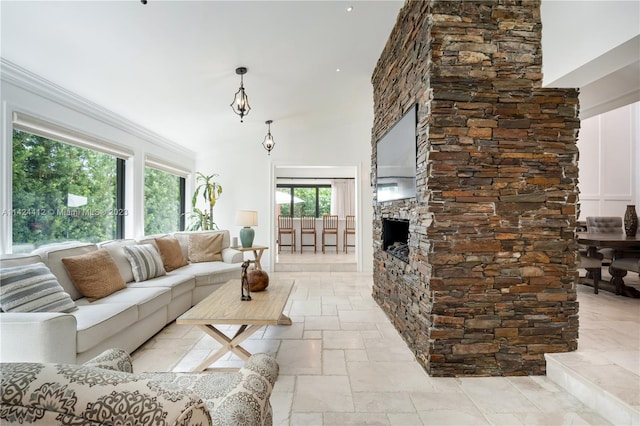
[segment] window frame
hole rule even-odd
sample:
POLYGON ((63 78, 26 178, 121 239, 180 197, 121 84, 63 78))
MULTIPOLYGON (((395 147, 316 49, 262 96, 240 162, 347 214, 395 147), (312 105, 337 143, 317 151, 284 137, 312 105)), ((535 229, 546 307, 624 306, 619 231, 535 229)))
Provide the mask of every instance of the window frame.
POLYGON ((319 188, 332 188, 331 184, 276 184, 276 189, 286 188, 291 190, 291 199, 289 203, 289 210, 294 218, 295 216, 294 204, 293 200, 295 188, 315 188, 315 217, 320 219, 321 215, 320 213, 319 192, 319 188))
MULTIPOLYGON (((177 232, 181 232, 185 230, 186 222, 186 179, 186 172, 184 172, 179 169, 161 162, 147 158, 144 165, 145 183, 146 186, 146 170, 148 168, 175 176, 178 180, 179 206, 179 210, 178 227, 177 232)), ((146 229, 146 206, 143 209, 143 230, 146 229)), ((142 194, 146 205, 146 187, 142 194)))
MULTIPOLYGON (((126 183, 125 171, 126 163, 125 154, 128 150, 111 149, 107 143, 100 149, 99 140, 27 115, 14 112, 11 133, 11 141, 10 146, 12 146, 16 131, 43 138, 53 142, 75 148, 91 151, 112 157, 115 161, 115 212, 124 212, 126 208, 125 197, 126 183)), ((115 214, 114 233, 112 238, 123 239, 125 232, 125 214, 115 214)), ((11 209, 15 208, 13 203, 14 193, 13 171, 15 154, 12 147, 7 161, 10 165, 11 187, 9 201, 11 209)), ((7 234, 9 247, 12 253, 15 243, 13 239, 14 231, 14 221, 10 219, 11 225, 11 232, 7 234)))

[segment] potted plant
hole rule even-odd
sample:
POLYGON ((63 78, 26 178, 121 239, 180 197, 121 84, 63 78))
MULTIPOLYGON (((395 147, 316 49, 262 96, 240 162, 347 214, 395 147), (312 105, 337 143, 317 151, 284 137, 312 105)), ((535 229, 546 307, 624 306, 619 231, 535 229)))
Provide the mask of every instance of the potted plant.
POLYGON ((219 174, 206 175, 197 171, 196 178, 197 186, 192 198, 192 211, 190 215, 193 222, 188 228, 189 231, 202 230, 215 230, 219 228, 213 220, 213 209, 223 190, 221 185, 214 180, 219 174), (200 209, 196 206, 200 194, 208 206, 208 209, 200 209))

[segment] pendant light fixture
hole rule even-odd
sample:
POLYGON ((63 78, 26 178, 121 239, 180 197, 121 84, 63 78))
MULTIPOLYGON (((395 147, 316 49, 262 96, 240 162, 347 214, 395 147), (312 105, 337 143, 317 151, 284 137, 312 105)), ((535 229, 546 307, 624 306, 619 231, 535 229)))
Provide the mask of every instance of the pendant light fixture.
POLYGON ((268 120, 264 123, 268 125, 268 132, 264 139, 262 143, 263 147, 267 150, 269 155, 270 155, 271 150, 275 147, 275 142, 271 134, 270 130, 270 126, 273 121, 274 120, 268 120))
POLYGON ((235 94, 234 100, 230 106, 231 106, 234 112, 240 116, 242 123, 243 121, 243 117, 247 115, 251 109, 249 105, 248 97, 245 92, 243 84, 243 77, 248 71, 246 67, 238 67, 235 73, 241 76, 241 82, 239 90, 235 94))

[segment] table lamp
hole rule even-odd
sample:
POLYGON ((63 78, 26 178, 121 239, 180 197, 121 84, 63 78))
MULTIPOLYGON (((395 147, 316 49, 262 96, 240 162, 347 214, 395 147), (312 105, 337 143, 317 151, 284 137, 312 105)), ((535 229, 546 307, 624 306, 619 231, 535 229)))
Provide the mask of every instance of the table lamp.
POLYGON ((258 224, 257 211, 240 210, 236 214, 236 225, 243 226, 239 234, 242 246, 245 248, 252 247, 255 233, 251 226, 257 226, 258 224))

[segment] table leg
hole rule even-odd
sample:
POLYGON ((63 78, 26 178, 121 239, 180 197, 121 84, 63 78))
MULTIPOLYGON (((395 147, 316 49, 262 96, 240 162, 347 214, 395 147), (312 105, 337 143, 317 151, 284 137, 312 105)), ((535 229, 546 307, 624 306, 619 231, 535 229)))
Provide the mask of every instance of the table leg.
POLYGON ((263 254, 264 250, 262 249, 256 249, 258 250, 253 250, 254 255, 254 259, 255 267, 257 270, 262 270, 261 263, 261 258, 263 254))
POLYGON ((205 359, 205 360, 192 370, 193 372, 204 371, 210 365, 219 359, 228 352, 232 352, 239 356, 240 358, 246 360, 252 355, 239 345, 258 330, 263 325, 242 325, 238 330, 234 337, 230 338, 212 325, 197 325, 203 330, 222 345, 217 351, 205 359))
POLYGON ((610 266, 609 268, 609 272, 611 276, 611 282, 615 287, 615 294, 618 295, 622 294, 622 290, 624 286, 624 282, 623 277, 627 275, 627 271, 625 270, 614 268, 610 266))
POLYGON ((615 294, 635 298, 640 298, 640 292, 633 287, 626 286, 624 283, 623 277, 627 275, 627 271, 609 266, 609 272, 612 277, 610 283, 615 286, 615 294))
POLYGON ((278 321, 278 325, 292 325, 292 320, 287 316, 283 314, 282 313, 278 321))

